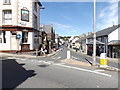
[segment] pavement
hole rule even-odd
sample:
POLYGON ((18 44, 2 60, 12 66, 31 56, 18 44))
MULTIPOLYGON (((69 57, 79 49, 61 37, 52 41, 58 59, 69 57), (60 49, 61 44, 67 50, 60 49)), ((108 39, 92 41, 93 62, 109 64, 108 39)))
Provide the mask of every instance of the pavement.
MULTIPOLYGON (((120 59, 118 58, 111 58, 107 57, 107 58, 109 61, 118 63, 118 62, 120 59)), ((84 55, 88 57, 91 57, 92 59, 92 56, 86 54, 86 53, 79 51, 76 52, 84 55)), ((77 51, 74 49, 68 48, 71 50, 75 52, 77 51)), ((100 59, 100 57, 98 56, 95 57, 98 59, 100 59)))
MULTIPOLYGON (((99 68, 100 69, 110 70, 110 71, 119 71, 120 69, 118 68, 119 59, 116 58, 108 58, 108 61, 110 65, 108 65, 108 67, 105 67, 105 68, 104 67, 100 67, 100 64, 97 62, 97 66, 95 66, 95 68, 99 68)), ((82 55, 82 58, 81 58, 82 61, 85 62, 83 61, 84 60, 83 58, 87 58, 87 60, 89 63, 93 63, 91 61, 92 60, 92 56, 88 55, 82 52, 78 51, 76 52, 76 50, 74 49, 69 48, 69 50, 74 51, 72 53, 74 52, 75 53, 79 54, 81 56, 82 55), (82 59, 83 59, 83 60, 82 59), (91 59, 91 60, 90 60, 91 59)), ((100 57, 96 56, 96 58, 97 60, 100 60, 100 57)), ((77 59, 79 61, 79 58, 77 58, 72 56, 74 59, 77 59)))
POLYGON ((50 57, 58 53, 60 50, 55 51, 57 52, 53 51, 52 53, 42 56, 37 56, 34 54, 32 53, 34 52, 29 53, 31 52, 18 53, 6 53, 0 52, 0 54, 1 58, 5 56, 12 57, 16 57, 29 58, 34 58, 38 57, 36 58, 45 57, 50 57))

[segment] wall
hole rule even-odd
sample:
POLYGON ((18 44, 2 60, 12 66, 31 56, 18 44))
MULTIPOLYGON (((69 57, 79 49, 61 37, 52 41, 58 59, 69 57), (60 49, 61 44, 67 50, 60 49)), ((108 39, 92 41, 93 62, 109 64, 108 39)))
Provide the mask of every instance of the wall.
POLYGON ((115 30, 116 30, 109 34, 108 36, 108 42, 112 41, 112 40, 120 40, 120 38, 118 38, 118 32, 120 33, 120 30, 119 30, 120 28, 115 30), (119 31, 118 31, 119 30, 119 31))
MULTIPOLYGON (((27 27, 34 27, 33 24, 34 26, 33 21, 34 17, 33 19, 33 12, 38 18, 37 22, 38 24, 39 25, 40 25, 40 9, 38 3, 37 5, 38 9, 37 7, 38 11, 37 9, 38 12, 36 13, 34 9, 33 2, 32 0, 11 0, 11 4, 9 5, 3 5, 3 0, 0 0, 0 26, 2 26, 2 21, 3 23, 2 16, 3 18, 2 11, 3 10, 12 10, 12 24, 10 25, 15 25, 27 27), (29 22, 25 21, 21 21, 21 9, 24 9, 22 8, 27 8, 29 11, 29 22)), ((39 27, 37 28, 39 31, 39 27)))
POLYGON ((6 39, 6 43, 0 43, 0 50, 10 50, 10 31, 6 31, 6 36, 5 34, 6 39))

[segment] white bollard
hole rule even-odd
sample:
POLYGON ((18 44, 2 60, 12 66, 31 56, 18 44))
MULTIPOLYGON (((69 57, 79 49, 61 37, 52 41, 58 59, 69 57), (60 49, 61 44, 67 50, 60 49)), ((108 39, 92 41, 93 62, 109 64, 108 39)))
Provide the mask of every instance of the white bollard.
POLYGON ((70 59, 70 51, 67 51, 67 59, 70 59))

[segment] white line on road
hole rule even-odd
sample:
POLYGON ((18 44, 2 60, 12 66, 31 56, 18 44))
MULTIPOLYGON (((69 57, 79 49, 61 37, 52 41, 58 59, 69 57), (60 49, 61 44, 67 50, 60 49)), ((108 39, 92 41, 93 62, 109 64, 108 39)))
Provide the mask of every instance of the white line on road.
POLYGON ((55 65, 60 66, 73 69, 82 71, 89 72, 101 75, 109 77, 111 77, 111 75, 104 73, 99 72, 90 70, 79 68, 70 66, 59 64, 52 64, 55 65))
POLYGON ((20 59, 23 60, 28 60, 26 59, 20 59))
POLYGON ((54 59, 60 59, 62 57, 54 57, 56 58, 51 58, 54 59))
POLYGON ((71 57, 74 59, 80 59, 73 56, 71 57))
POLYGON ((105 71, 106 70, 93 70, 97 72, 105 71))
POLYGON ((98 89, 100 86, 97 86, 98 89))
POLYGON ((62 58, 60 57, 56 58, 58 59, 62 58))

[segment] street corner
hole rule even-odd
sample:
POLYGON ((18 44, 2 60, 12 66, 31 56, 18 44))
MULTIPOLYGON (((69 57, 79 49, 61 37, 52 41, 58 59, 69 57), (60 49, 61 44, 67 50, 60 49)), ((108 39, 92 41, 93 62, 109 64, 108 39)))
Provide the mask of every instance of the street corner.
POLYGON ((56 55, 57 55, 60 50, 58 50, 54 52, 45 56, 50 57, 56 55))
POLYGON ((64 59, 66 60, 61 60, 62 64, 63 63, 75 65, 86 66, 90 67, 91 65, 87 63, 79 61, 72 59, 67 60, 69 59, 64 59))

